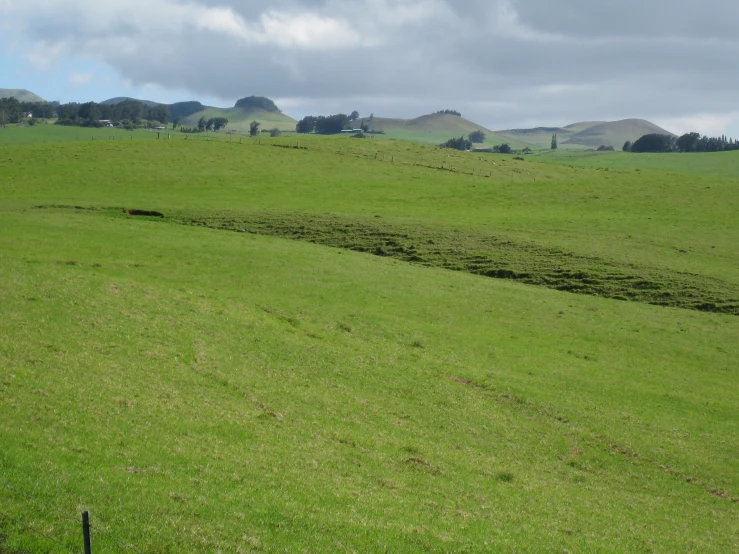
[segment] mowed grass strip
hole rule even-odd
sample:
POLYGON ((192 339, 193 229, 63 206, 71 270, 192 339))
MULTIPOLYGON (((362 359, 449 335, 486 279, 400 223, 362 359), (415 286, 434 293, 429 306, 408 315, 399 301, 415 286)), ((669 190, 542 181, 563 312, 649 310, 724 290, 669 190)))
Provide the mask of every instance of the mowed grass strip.
MULTIPOLYGON (((353 551, 431 552, 504 550, 637 551, 733 551, 738 546, 736 432, 736 318, 572 295, 293 241, 82 212, 34 211, 3 214, 0 292, 4 318, 0 319, 0 474, 5 481, 71 515, 88 508, 110 531, 146 552, 353 551)), ((44 509, 32 510, 24 497, 2 490, 3 509, 52 536, 73 542, 74 531, 44 509)), ((4 520, 8 547, 54 552, 56 547, 4 520)))
POLYGON ((468 272, 489 277, 516 280, 527 284, 544 286, 558 290, 675 307, 739 315, 739 287, 719 280, 687 273, 639 267, 632 264, 619 266, 612 262, 592 257, 579 256, 554 248, 543 248, 534 244, 517 242, 481 232, 462 231, 443 227, 423 228, 418 225, 405 225, 376 219, 318 214, 289 214, 261 213, 208 216, 174 212, 169 219, 185 224, 205 226, 223 230, 278 236, 328 245, 429 266, 468 272))

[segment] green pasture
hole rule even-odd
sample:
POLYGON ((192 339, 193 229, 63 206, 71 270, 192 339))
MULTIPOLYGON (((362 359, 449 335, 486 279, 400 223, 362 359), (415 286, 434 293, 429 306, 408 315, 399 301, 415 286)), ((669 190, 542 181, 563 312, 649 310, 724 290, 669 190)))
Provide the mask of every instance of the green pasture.
MULTIPOLYGON (((93 141, 145 139, 157 138, 157 131, 145 130, 128 131, 114 128, 91 128, 64 126, 42 123, 32 126, 12 126, 0 127, 0 147, 25 144, 71 142, 82 142, 93 141)), ((172 130, 165 132, 158 132, 164 135, 172 130)))
POLYGON ((679 153, 659 154, 615 152, 569 152, 553 151, 536 153, 540 160, 574 165, 591 168, 640 171, 644 170, 657 171, 667 175, 688 174, 703 176, 718 176, 739 179, 739 151, 708 153, 679 153))
POLYGON ((173 139, 0 144, 0 553, 80 551, 79 511, 91 511, 94 552, 131 552, 119 540, 142 552, 730 552, 739 549, 739 387, 737 367, 739 275, 737 267, 739 180, 730 167, 738 158, 720 158, 726 170, 701 172, 670 155, 636 168, 619 164, 622 157, 474 155, 401 141, 318 137, 183 139, 173 139))

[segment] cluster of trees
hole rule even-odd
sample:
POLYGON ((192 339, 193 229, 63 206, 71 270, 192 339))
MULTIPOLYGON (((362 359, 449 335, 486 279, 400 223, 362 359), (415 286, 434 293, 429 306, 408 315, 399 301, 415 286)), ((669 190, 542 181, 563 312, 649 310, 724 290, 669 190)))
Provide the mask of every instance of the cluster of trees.
POLYGON ((52 118, 56 117, 56 110, 59 104, 58 102, 21 102, 13 97, 0 99, 0 125, 11 124, 16 124, 24 120, 29 120, 30 125, 35 123, 34 119, 39 118, 52 118), (32 114, 32 118, 26 117, 30 113, 32 114))
POLYGON ((281 111, 271 99, 265 97, 249 96, 238 100, 235 105, 236 108, 241 108, 245 110, 254 109, 259 109, 267 112, 278 113, 281 111))
POLYGON ((57 125, 66 125, 92 127, 97 127, 101 126, 100 120, 118 121, 127 129, 166 123, 170 115, 168 106, 160 104, 150 106, 138 101, 128 99, 116 104, 99 104, 92 102, 82 104, 72 103, 57 106, 57 125))
MULTIPOLYGON (((216 132, 226 127, 228 123, 228 119, 222 117, 206 119, 205 117, 200 117, 197 127, 181 127, 179 131, 186 133, 199 133, 212 130, 216 132)), ((176 128, 179 123, 179 118, 175 118, 173 124, 173 128, 176 128)))
POLYGON ((484 143, 486 136, 484 132, 480 130, 477 130, 470 133, 466 140, 464 136, 457 138, 453 138, 440 145, 443 148, 450 148, 460 150, 470 150, 474 143, 484 143))
POLYGON ((739 141, 729 138, 724 135, 720 137, 712 137, 702 136, 698 133, 692 132, 679 137, 676 141, 677 149, 681 152, 714 152, 735 150, 739 150, 739 141))
POLYGON ((437 115, 453 115, 461 117, 461 113, 455 110, 451 110, 447 109, 448 110, 441 110, 434 113, 437 115))
POLYGON ((613 151, 615 150, 613 146, 609 145, 602 145, 597 148, 597 151, 613 151))
POLYGON ((473 143, 484 143, 486 136, 484 132, 480 130, 476 130, 469 134, 469 140, 473 143))
POLYGON ((441 144, 440 147, 454 149, 462 151, 469 150, 471 149, 473 144, 471 140, 462 136, 458 138, 452 138, 441 144))
MULTIPOLYGON (((477 131, 470 134, 469 139, 462 136, 458 138, 451 138, 439 146, 443 148, 449 148, 464 151, 471 150, 473 146, 473 142, 479 142, 473 140, 473 134, 477 133, 481 133, 483 136, 480 142, 484 141, 484 133, 477 131)), ((492 151, 496 153, 508 154, 514 152, 508 143, 502 143, 504 144, 492 146, 492 151)), ((531 150, 527 148, 523 153, 529 153, 531 150)), ((474 138, 480 138, 478 134, 474 138)))
MULTIPOLYGON (((353 112, 351 117, 344 114, 338 114, 327 116, 307 116, 298 122, 295 129, 299 133, 314 133, 328 135, 341 133, 341 130, 353 128, 350 124, 358 118, 358 112, 353 112), (356 115, 355 119, 350 118, 356 115)), ((363 123, 360 128, 365 131, 369 130, 368 126, 363 123)))
POLYGON ((644 135, 635 142, 627 141, 623 147, 623 151, 639 153, 691 152, 715 152, 735 150, 739 150, 739 141, 724 136, 718 137, 701 136, 698 132, 691 132, 678 137, 661 134, 652 134, 644 135))

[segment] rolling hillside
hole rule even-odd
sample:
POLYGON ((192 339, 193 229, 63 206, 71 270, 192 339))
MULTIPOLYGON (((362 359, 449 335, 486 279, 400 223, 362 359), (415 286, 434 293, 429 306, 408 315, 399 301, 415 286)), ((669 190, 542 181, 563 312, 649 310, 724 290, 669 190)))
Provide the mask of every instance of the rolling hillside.
POLYGON ((628 140, 634 141, 642 136, 655 133, 662 134, 673 134, 668 131, 657 126, 649 121, 638 119, 628 119, 619 121, 599 123, 591 126, 569 137, 567 142, 573 144, 580 144, 596 148, 601 145, 611 145, 619 149, 628 140))
POLYGON ((359 123, 363 121, 372 129, 379 131, 384 131, 389 138, 396 138, 438 144, 450 138, 468 134, 474 131, 481 130, 487 135, 486 144, 499 144, 506 142, 518 144, 518 140, 498 136, 492 131, 481 125, 459 116, 447 114, 430 114, 411 119, 388 118, 376 117, 372 119, 360 118, 359 123))
POLYGON ((46 100, 35 94, 25 89, 10 89, 0 88, 0 98, 7 98, 14 97, 21 102, 46 102, 46 100))
POLYGON ((559 147, 569 149, 581 149, 596 148, 602 145, 611 146, 619 150, 627 140, 633 141, 644 135, 653 133, 666 134, 673 134, 648 121, 640 119, 626 119, 613 122, 594 121, 573 123, 564 127, 542 127, 527 129, 513 129, 496 131, 497 134, 512 141, 518 141, 537 148, 550 148, 552 134, 557 134, 559 147))
MULTIPOLYGON (((261 129, 270 129, 277 128, 282 131, 294 131, 297 121, 279 111, 267 110, 252 106, 245 108, 240 107, 222 108, 203 106, 192 100, 191 102, 181 102, 168 105, 171 112, 170 122, 174 116, 179 117, 179 123, 186 127, 196 127, 201 117, 208 119, 223 117, 229 120, 226 131, 248 132, 250 123, 255 120, 261 122, 261 129)), ((136 100, 128 97, 116 97, 101 102, 101 104, 116 104, 128 100, 136 100)), ((145 100, 137 100, 149 106, 157 105, 156 102, 145 100)))
MULTIPOLYGON (((739 541, 739 385, 735 351, 739 332, 739 226, 736 220, 739 152, 688 155, 565 153, 537 157, 479 156, 400 141, 307 136, 254 140, 167 138, 101 129, 111 137, 3 145, 3 185, 0 189, 0 300, 0 553, 80 552, 79 512, 89 511, 95 553, 329 552, 456 553, 498 552, 736 552, 739 541)), ((12 129, 9 138, 46 133, 36 126, 12 129)))
POLYGON ((206 107, 205 109, 181 119, 180 123, 185 126, 197 126, 198 120, 202 117, 208 119, 222 117, 226 117, 229 121, 226 131, 230 130, 240 132, 248 132, 250 123, 255 120, 261 122, 261 129, 268 129, 277 128, 282 131, 294 131, 297 121, 281 112, 271 112, 260 109, 225 108, 206 107))

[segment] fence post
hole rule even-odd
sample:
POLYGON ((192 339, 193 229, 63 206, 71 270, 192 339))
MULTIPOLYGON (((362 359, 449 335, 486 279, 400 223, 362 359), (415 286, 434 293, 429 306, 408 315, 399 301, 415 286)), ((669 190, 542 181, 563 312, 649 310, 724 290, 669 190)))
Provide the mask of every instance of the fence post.
POLYGON ((89 515, 88 511, 84 511, 82 514, 83 530, 84 554, 92 554, 91 545, 90 530, 89 519, 89 515))

